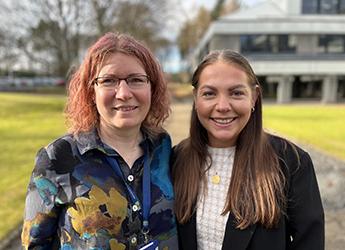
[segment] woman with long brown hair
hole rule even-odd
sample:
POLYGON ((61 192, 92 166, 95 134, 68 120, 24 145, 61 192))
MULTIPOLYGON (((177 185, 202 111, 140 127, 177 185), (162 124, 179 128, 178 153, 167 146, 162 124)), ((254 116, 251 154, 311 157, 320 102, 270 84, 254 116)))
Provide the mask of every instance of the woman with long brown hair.
POLYGON ((270 134, 263 130, 262 119, 262 97, 260 85, 248 61, 238 53, 228 50, 212 52, 205 57, 194 72, 192 80, 194 99, 190 129, 190 136, 175 147, 172 162, 172 173, 175 192, 175 210, 178 223, 180 248, 185 250, 202 249, 260 250, 309 249, 324 249, 324 214, 312 161, 307 153, 287 140, 270 134))
POLYGON ((178 249, 176 225, 173 209, 173 189, 169 174, 169 163, 171 147, 170 137, 161 126, 170 113, 166 82, 159 64, 150 50, 140 42, 128 35, 117 33, 107 33, 90 47, 81 65, 72 77, 69 87, 66 111, 69 133, 57 139, 38 152, 27 192, 22 239, 23 246, 27 249, 53 249, 57 246, 61 249, 157 249, 178 249))

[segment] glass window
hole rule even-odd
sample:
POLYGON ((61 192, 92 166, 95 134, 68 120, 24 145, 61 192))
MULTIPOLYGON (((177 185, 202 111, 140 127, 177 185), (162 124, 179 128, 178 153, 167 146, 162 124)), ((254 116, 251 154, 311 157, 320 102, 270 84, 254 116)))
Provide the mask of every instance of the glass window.
POLYGON ((344 14, 345 12, 345 0, 303 0, 302 3, 302 13, 305 14, 344 14))
POLYGON ((338 6, 338 0, 321 0, 320 5, 320 13, 323 14, 335 14, 339 13, 338 6))
POLYGON ((266 35, 242 35, 240 36, 241 44, 241 51, 244 52, 268 52, 269 50, 269 46, 268 36, 266 35))
POLYGON ((296 52, 296 37, 292 35, 268 35, 240 35, 241 47, 241 52, 260 53, 279 53, 296 52))
POLYGON ((320 35, 319 38, 319 46, 318 51, 321 53, 345 53, 345 36, 343 35, 320 35))
POLYGON ((303 0, 302 5, 302 13, 305 14, 313 14, 318 13, 318 1, 320 0, 303 0))
POLYGON ((339 12, 341 14, 345 14, 345 0, 340 0, 339 9, 340 7, 339 12))
POLYGON ((254 51, 261 52, 265 52, 270 51, 269 44, 269 40, 268 42, 269 37, 266 35, 253 35, 251 38, 251 46, 254 51))
POLYGON ((285 53, 290 52, 295 52, 296 50, 296 48, 297 40, 295 35, 279 35, 278 38, 279 36, 278 44, 279 48, 279 52, 283 52, 285 53))

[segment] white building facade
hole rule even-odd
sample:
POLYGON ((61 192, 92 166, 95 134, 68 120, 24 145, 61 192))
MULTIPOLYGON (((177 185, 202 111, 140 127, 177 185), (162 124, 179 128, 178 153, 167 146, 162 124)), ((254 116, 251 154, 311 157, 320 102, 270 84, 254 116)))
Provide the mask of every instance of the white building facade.
POLYGON ((294 100, 319 100, 325 103, 341 102, 345 100, 345 0, 268 0, 246 9, 241 9, 213 22, 194 51, 193 60, 194 67, 206 53, 212 50, 228 48, 240 52, 249 60, 260 81, 263 85, 265 98, 275 98, 278 103, 288 103, 294 100))

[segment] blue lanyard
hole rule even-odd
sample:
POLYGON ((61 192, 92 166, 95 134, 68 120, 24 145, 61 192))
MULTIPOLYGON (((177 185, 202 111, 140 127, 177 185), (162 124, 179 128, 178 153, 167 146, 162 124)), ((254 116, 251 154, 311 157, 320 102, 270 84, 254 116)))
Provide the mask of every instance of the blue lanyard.
POLYGON ((142 185, 143 195, 142 210, 141 208, 140 201, 134 191, 124 178, 124 176, 116 159, 112 157, 106 156, 104 157, 113 169, 115 171, 116 175, 120 177, 125 185, 133 205, 138 207, 139 211, 143 218, 143 230, 144 234, 147 234, 149 230, 149 216, 151 204, 151 194, 150 171, 149 156, 148 152, 145 152, 144 157, 144 165, 142 185))

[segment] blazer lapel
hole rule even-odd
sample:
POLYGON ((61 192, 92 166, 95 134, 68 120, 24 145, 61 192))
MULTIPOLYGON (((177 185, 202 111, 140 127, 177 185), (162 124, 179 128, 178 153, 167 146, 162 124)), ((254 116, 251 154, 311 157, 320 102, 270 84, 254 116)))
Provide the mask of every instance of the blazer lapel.
POLYGON ((180 249, 193 250, 197 250, 196 230, 196 213, 193 214, 193 215, 187 223, 183 224, 178 224, 178 236, 180 249))
POLYGON ((256 224, 252 225, 247 228, 243 230, 237 229, 235 227, 235 221, 234 216, 230 213, 227 223, 224 237, 222 249, 224 250, 228 249, 237 250, 245 250, 247 247, 254 233, 256 228, 256 224))

